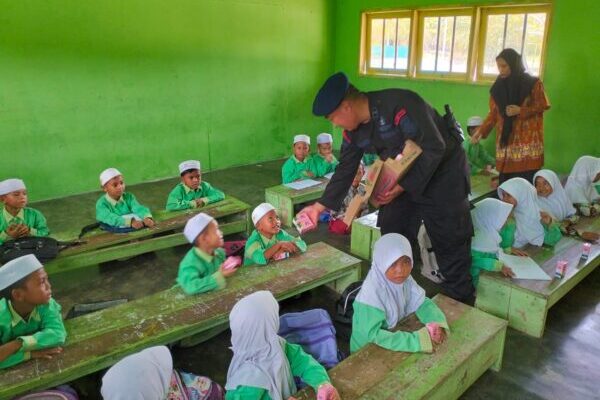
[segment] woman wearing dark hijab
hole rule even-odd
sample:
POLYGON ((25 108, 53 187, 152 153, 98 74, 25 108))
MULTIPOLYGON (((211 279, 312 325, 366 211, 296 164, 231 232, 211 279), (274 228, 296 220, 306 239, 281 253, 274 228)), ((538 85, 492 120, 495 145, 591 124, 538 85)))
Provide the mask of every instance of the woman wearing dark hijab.
POLYGON ((486 138, 492 129, 496 127, 496 168, 500 173, 500 183, 514 177, 521 177, 531 182, 535 173, 542 168, 544 161, 543 134, 543 113, 551 107, 544 91, 542 82, 537 78, 526 73, 522 58, 514 49, 507 48, 503 50, 496 58, 499 75, 490 90, 489 113, 478 131, 471 137, 471 141, 476 143, 482 138, 486 138))

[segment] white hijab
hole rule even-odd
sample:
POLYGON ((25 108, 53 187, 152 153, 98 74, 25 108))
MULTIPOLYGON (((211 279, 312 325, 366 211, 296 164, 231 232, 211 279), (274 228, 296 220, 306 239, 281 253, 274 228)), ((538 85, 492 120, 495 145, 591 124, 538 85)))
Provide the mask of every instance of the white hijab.
POLYGON ((173 367, 172 357, 166 346, 159 346, 146 349, 140 352, 124 358, 109 369, 102 379, 101 393, 104 400, 163 400, 167 398, 173 367))
POLYGON ((593 180, 600 171, 600 158, 589 156, 581 156, 576 162, 568 178, 565 189, 572 204, 589 204, 600 197, 593 186, 593 180))
POLYGON ((258 291, 241 299, 233 308, 230 314, 230 323, 233 357, 228 370, 226 388, 228 390, 234 390, 239 386, 250 386, 262 388, 268 391, 271 400, 285 400, 295 393, 296 389, 290 365, 284 350, 285 340, 278 336, 279 324, 279 305, 270 291, 258 291))
POLYGON ((513 206, 497 199, 487 198, 477 203, 471 212, 475 234, 471 244, 471 248, 477 251, 489 253, 497 253, 502 239, 499 233, 511 213, 513 206))
POLYGON ((394 283, 386 278, 385 274, 388 268, 402 256, 409 256, 412 265, 413 257, 410 242, 403 236, 397 233, 390 233, 381 237, 374 245, 373 262, 356 300, 362 303, 379 309, 385 312, 386 317, 387 329, 393 329, 399 321, 417 310, 425 300, 425 292, 415 281, 411 276, 401 284, 394 283))
POLYGON ((523 178, 517 177, 508 180, 498 187, 498 196, 502 199, 502 191, 506 192, 516 199, 517 204, 514 210, 514 214, 516 222, 516 230, 514 247, 520 248, 528 244, 539 246, 543 245, 544 237, 544 229, 541 222, 540 208, 537 203, 537 194, 534 186, 523 178))
POLYGON ((561 221, 575 214, 576 211, 568 197, 566 192, 562 185, 558 176, 552 170, 544 169, 539 171, 534 175, 533 182, 534 186, 537 177, 541 177, 548 182, 552 189, 552 193, 547 197, 537 196, 538 205, 539 205, 541 209, 551 214, 557 220, 561 221))

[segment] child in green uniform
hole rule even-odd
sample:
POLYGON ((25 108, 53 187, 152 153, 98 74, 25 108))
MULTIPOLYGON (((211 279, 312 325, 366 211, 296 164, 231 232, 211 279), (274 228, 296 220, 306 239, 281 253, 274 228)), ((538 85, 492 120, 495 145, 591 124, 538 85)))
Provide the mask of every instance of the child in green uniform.
POLYGON ((66 340, 66 332, 63 324, 60 305, 51 296, 51 286, 44 268, 34 255, 26 255, 8 262, 0 268, 0 369, 9 367, 30 359, 42 358, 48 359, 63 351, 60 346, 66 340))
POLYGON ((473 116, 468 119, 467 126, 468 137, 463 141, 463 145, 467 158, 468 163, 471 171, 471 175, 476 175, 480 173, 488 175, 491 173, 494 168, 496 163, 495 158, 488 153, 481 143, 472 143, 470 138, 475 131, 482 125, 483 121, 481 117, 477 116, 473 116))
POLYGON ((252 219, 255 229, 248 239, 245 248, 244 261, 244 265, 253 265, 251 264, 265 265, 271 260, 277 260, 287 258, 289 255, 307 251, 307 244, 300 238, 295 238, 282 229, 280 220, 276 213, 275 209, 270 203, 262 203, 253 210, 252 215, 252 219))
POLYGON ((223 200, 225 196, 223 192, 213 187, 207 182, 202 180, 200 160, 188 160, 179 164, 179 169, 181 181, 170 193, 167 200, 166 209, 170 211, 198 208, 209 204, 223 200))
POLYGON ((498 197, 503 201, 513 205, 514 221, 510 219, 503 229, 502 236, 514 237, 514 240, 506 239, 513 247, 521 248, 528 244, 536 246, 548 245, 553 246, 560 240, 562 236, 559 223, 555 222, 550 214, 540 210, 537 201, 537 195, 535 187, 525 179, 519 177, 510 179, 501 184, 498 189, 498 197))
POLYGON ((413 264, 411 245, 405 237, 396 233, 390 233, 381 237, 374 245, 373 262, 370 270, 353 305, 354 310, 350 346, 352 353, 356 352, 368 343, 372 343, 389 350, 409 352, 433 352, 433 343, 441 343, 445 337, 445 330, 449 329, 445 316, 435 303, 425 296, 425 292, 410 275, 413 264), (426 327, 414 332, 392 331, 400 321, 413 312, 426 327))
POLYGON ((282 183, 289 183, 298 180, 312 178, 317 176, 314 160, 310 155, 310 137, 306 135, 295 135, 292 149, 294 154, 283 164, 282 171, 282 183))
POLYGON ((7 240, 17 239, 22 237, 31 236, 48 236, 49 232, 45 218, 42 213, 32 208, 26 207, 28 200, 27 191, 24 182, 19 179, 8 179, 0 182, 0 200, 4 206, 0 215, 0 244, 7 240))
POLYGON ((120 229, 141 229, 145 227, 153 228, 154 222, 150 210, 139 203, 134 195, 125 191, 125 184, 121 173, 116 168, 108 168, 101 173, 100 178, 101 186, 106 194, 99 198, 96 204, 96 218, 103 228, 110 231, 117 231, 120 229))
POLYGON ((191 295, 224 288, 226 284, 225 279, 235 273, 236 269, 226 269, 223 264, 226 258, 225 252, 223 248, 224 243, 222 233, 219 229, 218 224, 212 217, 204 213, 199 213, 188 221, 184 229, 184 236, 194 247, 190 249, 180 263, 177 282, 186 294, 191 295))
POLYGON ((312 356, 304 352, 301 346, 289 343, 278 335, 279 325, 279 305, 270 291, 258 291, 241 299, 233 308, 229 315, 233 356, 227 375, 226 400, 286 400, 291 398, 297 390, 293 377, 299 377, 316 391, 318 400, 339 400, 339 394, 331 384, 326 371, 312 356))
POLYGON ((332 147, 333 139, 331 134, 327 133, 322 133, 317 136, 317 143, 318 151, 314 158, 314 162, 316 170, 316 176, 321 177, 334 172, 339 162, 333 154, 332 147))
POLYGON ((595 216, 600 215, 600 158, 592 156, 582 156, 575 163, 569 176, 565 186, 565 190, 571 202, 577 209, 580 214, 584 216, 595 216))

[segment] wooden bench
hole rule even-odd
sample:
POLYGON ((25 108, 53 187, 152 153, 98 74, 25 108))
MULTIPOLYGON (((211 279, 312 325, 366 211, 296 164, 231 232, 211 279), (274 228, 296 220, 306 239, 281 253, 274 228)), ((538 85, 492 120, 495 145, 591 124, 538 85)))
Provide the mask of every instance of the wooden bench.
POLYGON ((294 205, 300 204, 319 199, 322 195, 329 181, 327 178, 314 178, 313 180, 322 182, 318 185, 299 190, 292 189, 284 185, 273 186, 265 189, 265 201, 275 207, 278 211, 279 216, 283 225, 287 227, 292 226, 292 221, 295 215, 294 210, 294 205))
POLYGON ((176 246, 187 243, 186 239, 181 233, 188 219, 200 212, 204 212, 214 217, 219 222, 220 228, 224 235, 239 233, 247 233, 250 227, 249 220, 249 205, 233 197, 229 196, 223 200, 198 209, 171 212, 161 211, 155 214, 156 225, 152 228, 122 234, 118 234, 97 230, 81 239, 86 243, 63 250, 57 258, 47 263, 45 267, 49 274, 56 273, 114 260, 133 256, 176 246))
MULTIPOLYGON (((483 271, 480 277, 477 291, 476 306, 482 310, 507 320, 511 327, 532 336, 539 338, 543 336, 547 313, 550 308, 596 268, 600 263, 600 245, 592 245, 592 251, 586 263, 580 263, 583 241, 569 237, 563 237, 554 248, 536 247, 530 247, 524 248, 528 253, 552 279, 551 281, 510 279, 504 277, 500 274, 483 271), (562 279, 555 279, 556 261, 563 260, 569 261, 566 276, 562 279)), ((577 227, 589 231, 600 232, 600 218, 582 218, 577 227)))
MULTIPOLYGON (((451 331, 445 342, 437 347, 433 354, 397 352, 388 350, 370 343, 329 371, 332 383, 338 390, 342 399, 456 399, 489 368, 498 371, 501 367, 507 322, 442 295, 437 295, 433 299, 446 315, 451 331)), ((399 330, 414 331, 423 327, 414 314, 400 323, 399 330)), ((315 399, 314 391, 308 387, 293 396, 299 400, 315 399)))
POLYGON ((496 188, 492 188, 492 182, 494 179, 498 179, 498 175, 485 175, 481 174, 474 175, 470 177, 471 192, 469 195, 469 201, 473 204, 483 199, 492 195, 496 192, 496 188))
POLYGON ((235 303, 244 296, 259 290, 270 290, 279 301, 325 284, 331 285, 340 292, 350 283, 360 279, 360 261, 324 243, 309 245, 306 253, 262 267, 244 267, 228 280, 226 289, 187 297, 178 286, 138 300, 108 309, 65 321, 68 336, 63 353, 51 360, 32 360, 5 370, 0 370, 0 399, 8 398, 27 391, 52 387, 109 367, 124 357, 150 346, 172 343, 199 333, 214 330, 228 323, 228 315, 235 303))

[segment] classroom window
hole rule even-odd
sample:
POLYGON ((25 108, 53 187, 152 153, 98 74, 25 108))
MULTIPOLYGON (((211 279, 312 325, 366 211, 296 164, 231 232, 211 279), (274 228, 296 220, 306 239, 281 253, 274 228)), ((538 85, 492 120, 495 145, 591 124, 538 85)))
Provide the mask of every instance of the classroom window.
POLYGON ((390 14, 376 14, 372 15, 367 19, 368 53, 368 59, 367 70, 374 72, 383 72, 387 71, 397 73, 406 73, 409 61, 410 36, 411 28, 411 20, 410 15, 403 13, 394 13, 390 14))

